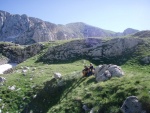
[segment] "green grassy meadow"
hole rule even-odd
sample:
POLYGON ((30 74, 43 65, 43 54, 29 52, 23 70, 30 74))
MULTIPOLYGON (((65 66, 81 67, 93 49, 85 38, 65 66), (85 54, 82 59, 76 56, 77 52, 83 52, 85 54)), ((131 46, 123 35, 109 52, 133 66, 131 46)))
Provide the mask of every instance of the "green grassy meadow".
MULTIPOLYGON (((89 108, 93 108, 95 113, 121 113, 120 107, 121 107, 125 99, 129 96, 137 96, 143 106, 143 109, 150 113, 150 65, 142 65, 139 60, 141 58, 144 56, 150 55, 149 42, 148 44, 142 45, 136 50, 133 56, 128 61, 121 65, 121 67, 125 74, 123 77, 119 78, 116 77, 104 82, 97 83, 94 76, 87 77, 83 77, 81 72, 84 65, 89 65, 90 61, 85 59, 81 59, 64 63, 54 63, 48 64, 41 62, 36 62, 39 58, 47 49, 47 47, 52 47, 48 44, 45 45, 45 51, 43 51, 39 54, 23 62, 17 66, 12 74, 2 75, 6 78, 6 82, 0 86, 0 108, 3 113, 9 112, 10 113, 85 113, 82 107, 85 103, 89 108), (60 72, 63 76, 61 80, 55 80, 53 76, 53 72, 60 72), (29 67, 24 75, 22 72, 22 68, 29 67), (13 86, 15 85, 16 90, 12 91, 7 88, 13 86)), ((55 46, 62 44, 62 42, 58 42, 55 46)), ((93 63, 95 67, 98 65, 93 63)))

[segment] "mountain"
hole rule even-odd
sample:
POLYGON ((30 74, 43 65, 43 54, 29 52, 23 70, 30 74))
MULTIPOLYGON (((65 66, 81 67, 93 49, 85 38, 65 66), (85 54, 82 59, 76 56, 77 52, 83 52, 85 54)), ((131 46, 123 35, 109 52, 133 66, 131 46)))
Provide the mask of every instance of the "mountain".
POLYGON ((131 29, 131 28, 126 30, 122 33, 116 33, 112 31, 106 30, 96 27, 80 22, 67 24, 68 25, 57 25, 53 23, 47 22, 37 18, 32 17, 28 17, 28 16, 24 14, 22 15, 14 14, 14 15, 4 11, 0 11, 0 41, 11 41, 15 43, 22 44, 30 44, 38 42, 44 42, 56 40, 65 40, 75 38, 81 38, 96 37, 100 38, 111 37, 122 36, 134 33, 136 30, 131 29))
POLYGON ((131 35, 140 31, 135 29, 129 28, 128 28, 126 29, 122 32, 123 33, 119 32, 115 33, 114 36, 118 36, 116 37, 121 36, 131 35))
POLYGON ((104 37, 102 38, 106 37, 110 37, 114 36, 115 32, 107 30, 106 30, 96 27, 80 22, 76 22, 78 23, 71 23, 66 25, 66 27, 70 29, 76 33, 78 34, 82 34, 80 35, 86 38, 89 37, 104 37))
POLYGON ((130 28, 128 28, 124 30, 123 33, 124 37, 126 35, 137 33, 139 30, 134 29, 130 28))
POLYGON ((146 30, 138 32, 132 35, 135 37, 144 38, 150 38, 150 30, 146 30))

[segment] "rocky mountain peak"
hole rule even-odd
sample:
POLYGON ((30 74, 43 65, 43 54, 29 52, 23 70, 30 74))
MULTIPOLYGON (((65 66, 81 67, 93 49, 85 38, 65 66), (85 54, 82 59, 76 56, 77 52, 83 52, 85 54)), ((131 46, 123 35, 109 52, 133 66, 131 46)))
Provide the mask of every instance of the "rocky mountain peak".
POLYGON ((11 14, 7 12, 3 11, 0 11, 0 41, 11 41, 20 44, 30 44, 38 42, 45 42, 55 40, 63 40, 75 38, 87 38, 92 37, 102 38, 111 37, 122 36, 130 34, 137 32, 138 31, 130 28, 126 29, 123 33, 119 33, 119 34, 114 32, 89 25, 82 22, 70 23, 71 24, 61 25, 57 25, 53 23, 47 22, 37 18, 31 17, 29 17, 25 14, 21 15, 15 14, 11 14))
POLYGON ((134 29, 130 28, 128 28, 123 31, 123 35, 126 35, 133 34, 139 31, 139 30, 134 29))

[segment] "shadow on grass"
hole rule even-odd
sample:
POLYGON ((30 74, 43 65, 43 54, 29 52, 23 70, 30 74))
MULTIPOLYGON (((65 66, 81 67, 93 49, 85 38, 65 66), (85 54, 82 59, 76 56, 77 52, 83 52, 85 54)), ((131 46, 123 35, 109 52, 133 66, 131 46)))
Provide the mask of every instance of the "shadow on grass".
POLYGON ((80 79, 73 83, 71 87, 70 88, 68 87, 65 93, 62 97, 60 101, 60 102, 67 97, 68 94, 74 89, 80 85, 80 83, 82 83, 86 78, 85 77, 81 77, 80 79), (68 90, 68 88, 69 88, 69 89, 68 90))
MULTIPOLYGON (((86 83, 89 84, 93 83, 97 83, 95 77, 90 78, 86 83)), ((93 76, 93 75, 92 74, 92 76, 93 76)))
POLYGON ((37 94, 35 98, 32 98, 30 104, 29 102, 21 113, 31 113, 29 112, 36 113, 47 113, 51 107, 59 103, 65 98, 66 98, 69 93, 74 89, 79 86, 81 82, 82 82, 87 78, 80 77, 82 78, 76 79, 69 79, 65 81, 67 83, 63 86, 59 86, 58 87, 57 82, 54 78, 49 81, 48 80, 45 84, 44 82, 44 87, 43 89, 39 89, 37 94))

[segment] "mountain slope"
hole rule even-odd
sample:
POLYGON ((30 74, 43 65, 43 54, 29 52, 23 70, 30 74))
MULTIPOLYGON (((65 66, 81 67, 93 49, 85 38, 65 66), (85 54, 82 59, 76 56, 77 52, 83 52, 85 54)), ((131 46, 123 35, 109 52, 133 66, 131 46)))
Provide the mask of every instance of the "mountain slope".
POLYGON ((136 33, 140 30, 137 30, 130 28, 128 28, 124 30, 123 33, 124 37, 125 35, 134 34, 136 33))
POLYGON ((70 27, 70 29, 78 34, 80 34, 80 32, 83 36, 84 37, 104 37, 102 38, 108 37, 112 37, 115 32, 110 31, 102 29, 97 27, 91 26, 81 22, 76 22, 78 23, 71 23, 66 25, 69 29, 70 27))
POLYGON ((122 33, 116 33, 112 31, 106 30, 83 23, 82 22, 72 23, 65 25, 57 25, 53 23, 47 22, 37 18, 32 17, 28 17, 28 16, 24 14, 22 15, 14 14, 14 15, 4 11, 0 11, 0 41, 11 41, 20 44, 30 44, 38 42, 44 42, 56 40, 65 40, 75 38, 82 38, 95 37, 102 38, 111 37, 122 36, 130 34, 136 31, 137 30, 129 29, 127 30, 122 33))
POLYGON ((71 24, 76 27, 74 28, 70 26, 72 25, 58 25, 48 22, 46 22, 37 18, 29 17, 26 15, 13 15, 9 13, 4 11, 0 11, 0 40, 3 41, 12 41, 16 43, 23 44, 28 44, 36 42, 44 42, 54 40, 58 40, 74 38, 78 38, 91 37, 91 36, 95 37, 106 37, 111 35, 111 33, 106 33, 105 30, 87 25, 82 23, 82 26, 80 26, 76 26, 77 23, 71 24), (89 30, 89 36, 86 36, 85 30, 89 30), (81 27, 84 26, 86 26, 83 28, 81 27), (76 29, 78 30, 75 30, 76 29), (98 33, 99 32, 101 33, 98 33))
POLYGON ((144 30, 146 31, 141 31, 134 34, 133 35, 134 37, 145 38, 150 38, 150 30, 144 30))
MULTIPOLYGON (((90 62, 87 57, 80 57, 80 61, 78 56, 66 60, 62 62, 59 58, 56 62, 49 62, 50 59, 47 54, 51 51, 51 54, 55 54, 58 55, 60 48, 67 49, 64 43, 60 43, 54 48, 49 42, 49 49, 47 48, 39 54, 23 62, 17 66, 14 70, 12 74, 2 75, 6 78, 6 82, 1 86, 0 95, 1 99, 0 103, 0 107, 2 112, 12 112, 31 113, 29 112, 38 113, 38 112, 45 113, 85 113, 82 107, 86 104, 90 109, 93 108, 94 112, 99 113, 121 113, 120 108, 127 97, 133 95, 138 97, 143 106, 143 109, 150 113, 150 98, 149 94, 150 86, 150 78, 149 74, 150 66, 148 65, 141 65, 140 61, 142 57, 150 55, 150 39, 132 39, 113 39, 108 41, 102 40, 97 39, 94 43, 94 40, 91 44, 98 45, 95 49, 94 46, 88 45, 84 45, 85 47, 82 52, 86 52, 86 48, 95 51, 99 54, 101 46, 99 44, 105 43, 104 47, 107 51, 107 55, 109 55, 109 52, 111 53, 111 48, 116 47, 117 50, 115 56, 119 53, 123 54, 125 52, 117 52, 121 50, 118 46, 113 45, 107 46, 112 42, 119 42, 120 46, 123 50, 127 50, 125 46, 130 46, 125 41, 137 40, 132 42, 139 41, 143 43, 135 43, 136 46, 130 47, 131 50, 135 50, 131 53, 127 55, 131 57, 117 58, 117 60, 113 57, 115 60, 111 59, 107 62, 98 60, 96 62, 92 62, 95 66, 101 64, 111 63, 115 64, 119 61, 122 68, 125 73, 125 76, 118 78, 111 78, 110 80, 103 82, 96 82, 95 77, 91 76, 86 78, 82 77, 81 71, 82 71, 84 65, 89 65, 90 62), (62 80, 56 80, 52 77, 54 72, 59 72, 63 75, 62 80), (41 58, 46 56, 45 60, 36 61, 41 58), (14 85, 15 90, 8 89, 14 85), (22 71, 24 70, 28 70, 24 73, 22 71), (51 50, 56 50, 52 52, 51 50)), ((77 41, 67 41, 67 45, 72 45, 77 41)), ((77 40, 78 41, 83 42, 86 40, 77 40)), ((111 54, 110 55, 115 55, 111 54)))

